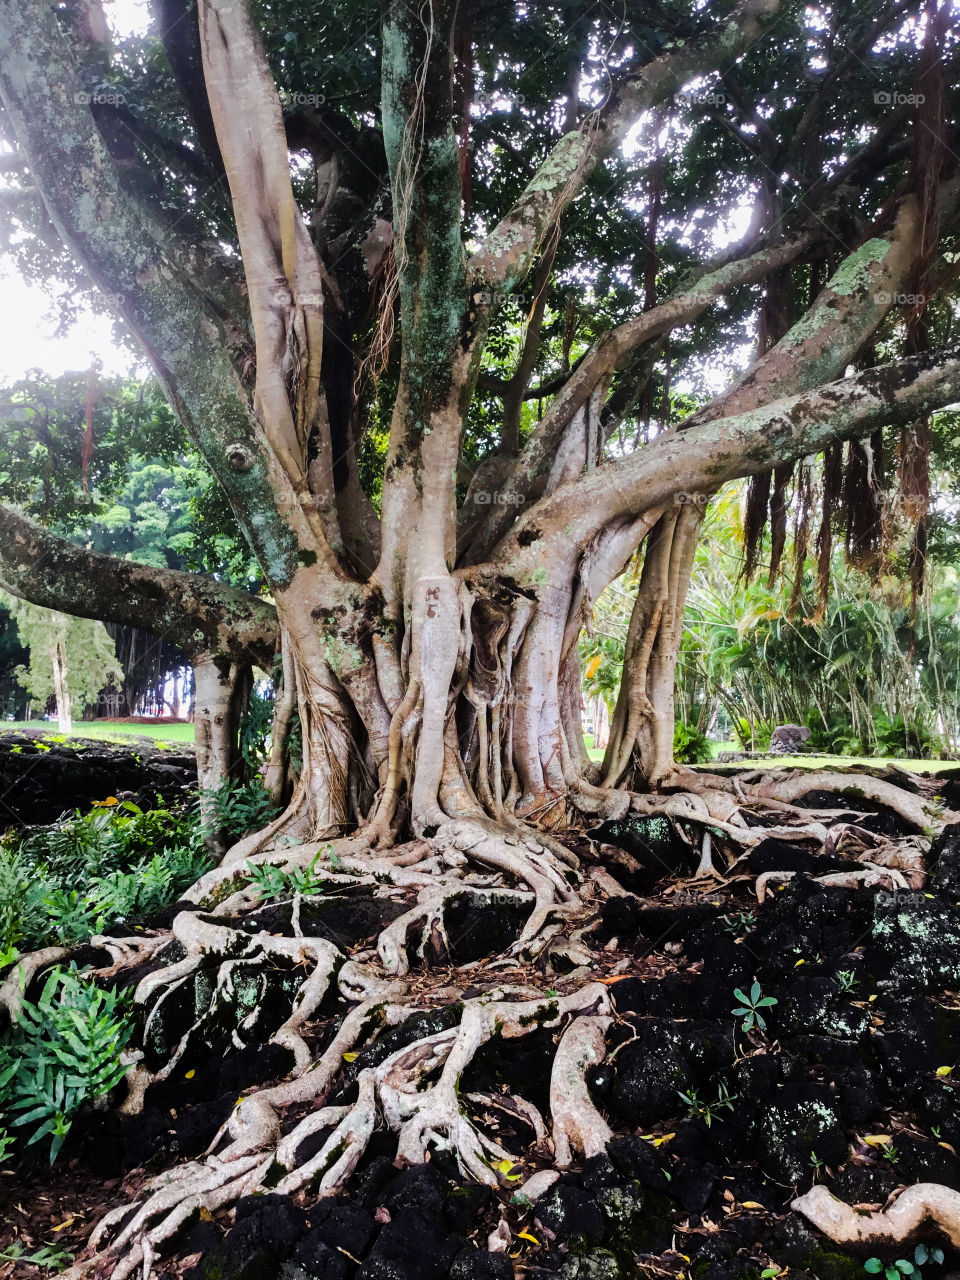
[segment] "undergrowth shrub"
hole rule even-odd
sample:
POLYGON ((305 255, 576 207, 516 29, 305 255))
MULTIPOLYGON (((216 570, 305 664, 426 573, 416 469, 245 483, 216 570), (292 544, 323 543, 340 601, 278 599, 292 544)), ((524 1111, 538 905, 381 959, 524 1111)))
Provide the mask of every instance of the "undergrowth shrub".
POLYGON ((209 868, 196 808, 177 810, 161 806, 148 812, 129 801, 83 813, 78 812, 51 827, 10 834, 0 843, 0 967, 18 953, 53 944, 71 945, 130 918, 149 915, 174 900, 209 868))
POLYGON ((77 1114, 105 1102, 128 1068, 119 1060, 134 1028, 127 1014, 129 994, 100 989, 73 968, 56 968, 49 974, 35 1005, 24 999, 17 1024, 0 1044, 0 1158, 8 1152, 14 1132, 26 1147, 49 1140, 49 1160, 53 1164, 77 1114))
POLYGON ((230 778, 224 780, 218 788, 209 790, 203 794, 210 800, 210 822, 229 837, 238 838, 250 832, 262 829, 280 812, 259 777, 241 785, 230 778))

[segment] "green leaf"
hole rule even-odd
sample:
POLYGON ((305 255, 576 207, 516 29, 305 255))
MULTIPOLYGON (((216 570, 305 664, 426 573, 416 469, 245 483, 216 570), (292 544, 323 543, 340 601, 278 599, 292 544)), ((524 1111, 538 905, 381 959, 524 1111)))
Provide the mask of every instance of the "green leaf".
POLYGON ((896 1260, 894 1265, 905 1275, 912 1275, 915 1269, 913 1263, 907 1260, 901 1259, 896 1260))
POLYGON ((864 1264, 864 1269, 871 1274, 878 1274, 884 1269, 884 1265, 880 1259, 875 1257, 870 1257, 864 1264))

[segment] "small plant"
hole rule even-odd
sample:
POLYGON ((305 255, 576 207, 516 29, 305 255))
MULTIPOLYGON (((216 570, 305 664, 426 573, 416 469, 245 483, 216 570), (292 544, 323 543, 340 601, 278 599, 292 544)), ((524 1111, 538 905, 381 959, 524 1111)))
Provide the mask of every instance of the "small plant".
POLYGON ((756 913, 752 911, 743 911, 733 915, 725 915, 721 917, 721 924, 725 931, 734 936, 749 932, 756 925, 756 913))
POLYGON ((324 874, 316 870, 323 851, 319 851, 306 868, 298 868, 288 871, 279 867, 268 865, 257 865, 250 862, 246 863, 250 878, 250 882, 256 887, 261 900, 265 900, 292 896, 296 894, 303 896, 315 895, 323 892, 326 884, 324 874))
POLYGON ((821 1176, 826 1166, 825 1162, 817 1155, 815 1151, 811 1150, 810 1157, 810 1162, 814 1172, 814 1178, 815 1182, 821 1176))
POLYGON ((61 1272, 73 1261, 73 1254, 61 1247, 54 1245, 43 1245, 31 1253, 25 1252, 23 1245, 16 1241, 0 1252, 0 1261, 20 1262, 36 1267, 61 1272))
POLYGON ((900 1158, 900 1154, 896 1147, 893 1143, 887 1143, 880 1147, 881 1155, 893 1165, 897 1165, 900 1158))
POLYGON ((263 829, 276 816, 278 809, 260 780, 255 780, 245 784, 239 784, 231 778, 226 778, 218 788, 204 792, 204 796, 210 801, 210 825, 237 839, 251 831, 263 829))
POLYGON ((921 1267, 930 1263, 938 1266, 942 1264, 944 1259, 943 1251, 937 1247, 929 1248, 921 1243, 915 1246, 912 1260, 900 1259, 891 1264, 885 1264, 880 1258, 870 1257, 864 1264, 864 1270, 873 1275, 884 1274, 885 1280, 903 1280, 903 1277, 911 1277, 911 1280, 922 1280, 921 1267))
POLYGON ((32 1127, 27 1146, 50 1138, 50 1164, 54 1162, 78 1111, 110 1093, 128 1070, 118 1059, 134 1028, 126 1019, 126 998, 101 989, 84 980, 76 970, 57 968, 49 974, 36 1005, 23 999, 17 1026, 0 1048, 0 1115, 11 1129, 32 1127))
POLYGON ((854 970, 844 970, 838 972, 834 980, 840 991, 846 994, 850 994, 858 984, 859 980, 854 970))
POLYGON ((778 1003, 776 998, 768 996, 764 997, 759 983, 754 981, 751 987, 749 996, 739 988, 734 989, 734 996, 742 1003, 731 1011, 734 1016, 743 1016, 742 1027, 743 1031, 750 1031, 756 1026, 763 1032, 766 1028, 766 1022, 759 1010, 766 1007, 772 1007, 778 1003))
POLYGON ((688 1093, 679 1092, 679 1096, 686 1104, 690 1115, 695 1118, 701 1118, 709 1129, 717 1116, 717 1112, 722 1109, 733 1110, 734 1104, 738 1095, 732 1095, 725 1084, 721 1082, 718 1088, 717 1096, 714 1100, 700 1099, 696 1090, 692 1090, 688 1093))

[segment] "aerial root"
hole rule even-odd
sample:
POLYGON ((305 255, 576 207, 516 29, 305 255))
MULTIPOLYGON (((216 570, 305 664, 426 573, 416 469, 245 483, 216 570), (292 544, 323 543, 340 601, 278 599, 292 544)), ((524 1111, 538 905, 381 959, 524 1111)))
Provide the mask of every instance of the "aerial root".
POLYGON ((816 1186, 791 1203, 791 1208, 804 1216, 819 1230, 835 1243, 842 1245, 860 1245, 872 1248, 899 1245, 911 1240, 928 1224, 940 1230, 954 1247, 960 1247, 960 1193, 941 1184, 919 1183, 905 1189, 888 1209, 865 1213, 844 1203, 823 1186, 816 1186))

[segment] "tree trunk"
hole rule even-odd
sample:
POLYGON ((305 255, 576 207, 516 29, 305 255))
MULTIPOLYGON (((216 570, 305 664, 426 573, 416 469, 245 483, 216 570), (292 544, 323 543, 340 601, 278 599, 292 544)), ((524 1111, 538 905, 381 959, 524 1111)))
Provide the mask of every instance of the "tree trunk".
POLYGON ((64 733, 72 732, 72 717, 71 700, 68 683, 67 657, 62 639, 58 636, 51 651, 52 670, 59 732, 64 733))
POLYGON ((227 839, 219 824, 212 794, 226 781, 244 782, 244 763, 240 750, 239 736, 241 721, 247 709, 252 685, 252 673, 249 665, 235 664, 209 657, 196 660, 193 667, 196 693, 195 734, 200 808, 205 844, 214 857, 221 858, 227 847, 227 839))

